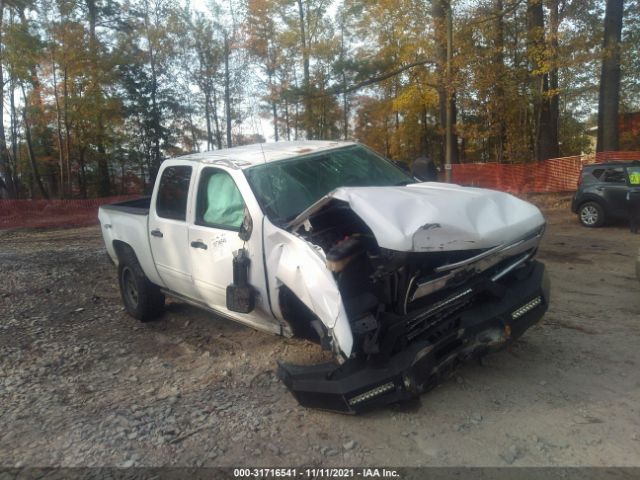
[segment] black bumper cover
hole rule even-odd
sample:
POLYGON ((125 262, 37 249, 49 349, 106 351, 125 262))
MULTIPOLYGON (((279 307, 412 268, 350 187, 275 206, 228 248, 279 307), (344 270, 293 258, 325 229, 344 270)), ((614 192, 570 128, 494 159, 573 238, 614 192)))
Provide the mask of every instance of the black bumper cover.
POLYGON ((539 321, 548 308, 550 296, 549 281, 543 264, 535 261, 529 276, 505 289, 500 298, 482 303, 458 314, 460 320, 458 329, 435 343, 417 340, 404 350, 392 356, 381 365, 365 361, 351 360, 340 366, 333 363, 305 366, 279 363, 278 375, 302 406, 346 413, 357 413, 416 397, 436 385, 438 381, 462 361, 501 349, 520 336, 532 325, 539 321))

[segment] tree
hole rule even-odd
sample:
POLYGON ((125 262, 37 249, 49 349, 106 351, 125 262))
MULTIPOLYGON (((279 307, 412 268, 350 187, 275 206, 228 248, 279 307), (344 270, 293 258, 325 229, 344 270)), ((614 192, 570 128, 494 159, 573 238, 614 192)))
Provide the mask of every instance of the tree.
POLYGON ((623 15, 623 0, 607 0, 604 24, 604 34, 598 108, 598 120, 597 151, 604 151, 619 150, 619 133, 618 128, 619 116, 620 80, 620 49, 623 15))
MULTIPOLYGON (((7 148, 4 125, 4 108, 0 108, 0 189, 4 190, 9 198, 16 198, 16 189, 14 175, 11 167, 8 148, 7 148)), ((4 17, 5 11, 5 4, 4 0, 0 0, 0 98, 4 99, 4 84, 5 86, 3 66, 4 60, 3 55, 4 45, 3 36, 5 25, 4 17)))

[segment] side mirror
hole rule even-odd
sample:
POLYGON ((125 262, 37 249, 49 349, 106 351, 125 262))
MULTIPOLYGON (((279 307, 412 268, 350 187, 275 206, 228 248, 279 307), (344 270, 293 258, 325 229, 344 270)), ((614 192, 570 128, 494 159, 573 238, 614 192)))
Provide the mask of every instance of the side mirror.
POLYGON ((247 208, 245 206, 244 213, 244 217, 238 235, 240 239, 246 242, 250 239, 252 233, 253 225, 252 219, 247 208))

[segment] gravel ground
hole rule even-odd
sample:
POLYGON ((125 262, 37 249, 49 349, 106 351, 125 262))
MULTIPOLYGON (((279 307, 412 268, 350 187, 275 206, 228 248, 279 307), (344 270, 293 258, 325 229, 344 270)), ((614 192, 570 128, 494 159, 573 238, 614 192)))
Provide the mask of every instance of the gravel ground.
POLYGON ((487 357, 483 365, 467 364, 415 404, 392 407, 356 417, 302 409, 275 376, 275 359, 310 363, 320 357, 319 347, 304 341, 272 336, 220 319, 179 302, 169 302, 166 313, 158 323, 140 324, 126 315, 121 306, 114 267, 108 262, 97 227, 64 230, 0 232, 0 466, 287 466, 371 466, 469 465, 480 466, 640 466, 640 283, 635 279, 633 263, 640 241, 621 225, 595 230, 583 229, 565 209, 546 209, 549 226, 539 256, 547 264, 552 280, 552 305, 546 317, 510 349, 487 357))

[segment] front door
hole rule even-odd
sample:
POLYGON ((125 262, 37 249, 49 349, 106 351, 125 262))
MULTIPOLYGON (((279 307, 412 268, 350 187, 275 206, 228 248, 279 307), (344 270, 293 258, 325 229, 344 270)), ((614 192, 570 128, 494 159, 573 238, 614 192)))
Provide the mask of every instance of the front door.
POLYGON ((192 174, 192 167, 188 165, 172 165, 162 169, 158 187, 154 197, 155 207, 150 209, 149 218, 149 236, 152 253, 158 272, 166 288, 182 295, 192 298, 197 298, 193 283, 190 258, 187 251, 188 241, 188 228, 186 219, 189 190, 192 174))
POLYGON ((206 166, 201 171, 198 182, 194 224, 189 227, 189 242, 194 282, 202 300, 213 309, 226 311, 226 287, 233 282, 233 252, 243 247, 244 242, 239 238, 238 233, 244 217, 245 203, 240 192, 231 176, 226 171, 206 166))

